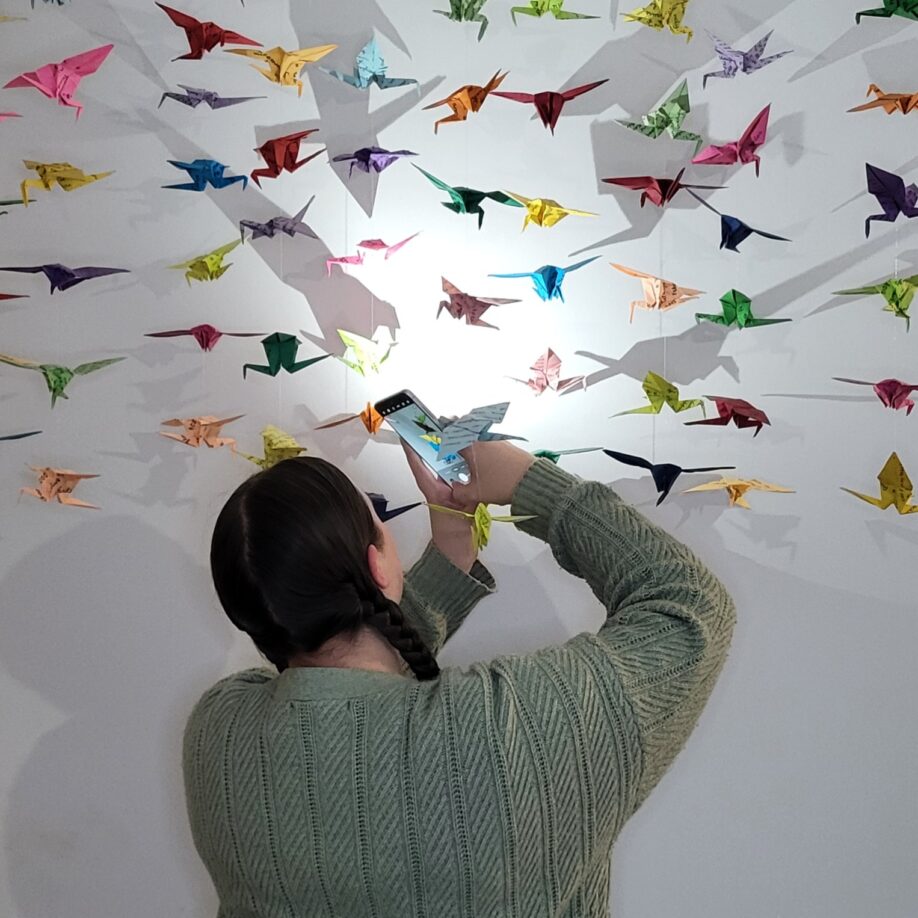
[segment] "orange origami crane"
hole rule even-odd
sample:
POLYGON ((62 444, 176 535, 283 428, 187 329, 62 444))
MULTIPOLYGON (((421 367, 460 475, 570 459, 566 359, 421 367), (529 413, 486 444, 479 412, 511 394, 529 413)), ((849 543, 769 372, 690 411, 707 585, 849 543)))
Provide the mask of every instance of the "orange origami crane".
POLYGON ((365 409, 358 414, 352 414, 336 421, 319 426, 315 429, 327 429, 339 426, 354 420, 360 419, 363 423, 368 433, 372 435, 376 434, 383 422, 383 417, 369 401, 365 409))
POLYGON ((498 70, 484 87, 472 84, 465 85, 451 93, 448 97, 424 107, 424 111, 444 105, 449 106, 453 114, 445 117, 435 122, 434 129, 436 135, 440 124, 444 123, 466 121, 470 112, 478 112, 489 94, 498 88, 509 72, 502 73, 498 70))
POLYGON ((175 433, 159 432, 165 437, 195 448, 205 445, 210 448, 216 448, 227 446, 235 453, 236 439, 220 436, 222 427, 244 416, 240 415, 222 419, 212 416, 207 416, 179 419, 171 419, 161 422, 164 426, 183 427, 183 433, 175 433))
POLYGON ((641 280, 644 299, 632 301, 630 308, 630 321, 633 321, 634 313, 637 308, 650 311, 655 309, 665 312, 701 295, 705 292, 679 286, 673 282, 614 263, 609 263, 618 271, 641 280))
POLYGON ((848 110, 850 112, 857 112, 882 107, 887 114, 892 114, 897 111, 907 115, 918 108, 918 93, 885 93, 875 84, 871 84, 866 95, 875 94, 876 98, 866 103, 848 110))
POLYGON ((39 478, 37 488, 21 488, 20 492, 36 497, 45 502, 51 502, 55 500, 64 505, 94 509, 100 508, 73 497, 72 492, 80 481, 100 477, 95 474, 87 474, 79 473, 69 470, 50 467, 39 467, 29 466, 33 471, 38 473, 39 478))
POLYGON ((745 494, 751 490, 779 493, 796 493, 791 489, 753 479, 741 479, 724 477, 719 480, 696 486, 683 492, 687 493, 720 490, 727 490, 730 506, 739 506, 746 509, 752 509, 745 498, 745 494))

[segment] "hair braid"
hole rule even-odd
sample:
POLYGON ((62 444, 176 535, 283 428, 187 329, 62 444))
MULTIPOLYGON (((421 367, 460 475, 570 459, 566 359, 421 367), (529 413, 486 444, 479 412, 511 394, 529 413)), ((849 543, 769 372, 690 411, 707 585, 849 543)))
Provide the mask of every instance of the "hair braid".
POLYGON ((374 599, 362 601, 363 621, 377 630, 399 653, 414 673, 419 681, 431 680, 439 675, 440 669, 433 655, 416 630, 405 618, 399 605, 378 591, 374 599))

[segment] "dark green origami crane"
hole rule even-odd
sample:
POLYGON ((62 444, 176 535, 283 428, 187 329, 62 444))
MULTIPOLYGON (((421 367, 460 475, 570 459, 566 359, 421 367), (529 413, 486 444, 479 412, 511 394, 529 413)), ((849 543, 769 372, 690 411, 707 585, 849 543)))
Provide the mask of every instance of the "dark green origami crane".
POLYGON ((484 217, 484 211, 481 205, 487 198, 508 206, 521 207, 525 205, 501 191, 494 191, 486 192, 461 186, 453 187, 417 166, 414 167, 424 175, 437 187, 449 194, 452 199, 450 202, 443 202, 443 206, 459 214, 478 214, 478 228, 481 229, 484 217))
POLYGON ((792 319, 760 319, 753 316, 750 297, 737 290, 731 289, 720 298, 723 311, 721 315, 695 313, 696 321, 706 321, 727 326, 735 325, 740 329, 788 322, 792 319))
POLYGON ((249 369, 272 377, 277 376, 282 369, 291 374, 295 373, 331 356, 330 354, 324 354, 315 358, 297 361, 297 353, 302 341, 294 335, 277 332, 261 340, 266 355, 267 365, 244 364, 243 373, 244 379, 249 369))
POLYGON ((883 0, 883 7, 856 12, 856 23, 859 24, 862 17, 873 17, 890 18, 894 16, 900 16, 907 19, 918 21, 918 0, 883 0))

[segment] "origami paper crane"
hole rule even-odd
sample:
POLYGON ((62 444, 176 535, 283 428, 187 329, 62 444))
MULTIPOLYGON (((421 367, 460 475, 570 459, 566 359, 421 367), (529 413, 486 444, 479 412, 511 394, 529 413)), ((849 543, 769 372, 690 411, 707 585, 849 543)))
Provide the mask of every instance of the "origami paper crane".
POLYGON ((164 420, 161 425, 183 428, 183 433, 160 432, 161 436, 168 438, 192 447, 197 448, 203 445, 209 448, 217 448, 229 446, 234 453, 236 449, 236 442, 234 438, 220 436, 223 427, 244 416, 240 415, 218 420, 216 416, 205 416, 189 418, 164 420))
POLYGON ((191 16, 157 2, 157 5, 166 13, 175 25, 184 30, 191 50, 188 53, 172 60, 200 60, 205 53, 225 44, 240 44, 261 47, 261 43, 248 38, 236 32, 222 28, 212 21, 201 21, 191 16))
MULTIPOLYGON (((59 7, 66 5, 67 0, 43 0, 44 3, 50 3, 59 7)), ((35 0, 31 0, 31 8, 34 9, 35 7, 35 0)), ((22 18, 20 17, 12 17, 15 18, 22 18)))
POLYGON ((463 22, 479 22, 478 42, 482 39, 489 23, 488 19, 480 12, 488 0, 449 0, 450 11, 434 10, 434 12, 445 16, 452 21, 463 22))
POLYGON ((489 94, 495 90, 507 76, 507 72, 502 74, 499 69, 490 79, 486 85, 467 84, 459 88, 443 99, 426 106, 421 110, 429 110, 446 104, 453 113, 436 121, 434 125, 434 130, 436 135, 440 124, 463 121, 467 120, 469 113, 474 113, 480 110, 489 94))
POLYGON ((910 503, 913 495, 913 485, 900 460, 897 453, 893 452, 881 470, 877 477, 880 484, 880 498, 875 498, 842 486, 842 490, 885 511, 893 505, 901 516, 918 512, 918 505, 910 503))
POLYGON ((380 173, 403 157, 416 156, 414 152, 407 150, 390 151, 376 146, 360 148, 351 153, 337 155, 332 158, 332 162, 350 162, 348 178, 352 176, 355 167, 368 174, 371 170, 380 173))
POLYGON ((0 293, 0 302, 14 299, 23 298, 29 298, 25 295, 7 294, 0 293))
POLYGON ((272 425, 267 425, 261 432, 264 456, 258 457, 243 453, 238 453, 244 458, 257 465, 263 470, 271 468, 284 460, 297 457, 307 451, 306 447, 299 445, 291 435, 272 425))
POLYGON ((417 166, 413 166, 429 179, 435 186, 448 193, 452 200, 448 202, 442 202, 444 207, 458 214, 478 214, 478 228, 481 229, 484 217, 484 211, 481 205, 485 200, 490 199, 498 203, 520 208, 524 205, 502 191, 494 191, 486 192, 461 186, 451 186, 417 166))
POLYGON ((374 82, 381 90, 414 84, 418 85, 418 80, 411 78, 395 78, 387 77, 387 65, 380 51, 375 36, 357 53, 353 74, 349 74, 333 69, 319 68, 339 80, 358 89, 368 89, 374 82))
POLYGON ((384 259, 388 260, 390 256, 394 254, 420 233, 416 233, 393 245, 389 245, 380 239, 368 239, 357 243, 358 253, 354 255, 350 255, 326 258, 327 275, 330 276, 332 266, 336 264, 340 266, 349 265, 364 265, 366 251, 385 251, 384 259))
POLYGON ((176 168, 187 172, 191 182, 160 186, 166 189, 184 190, 200 192, 205 190, 208 185, 220 189, 241 182, 244 190, 247 186, 248 177, 244 175, 228 177, 224 175, 227 166, 212 159, 197 159, 189 163, 171 160, 166 161, 176 168))
POLYGON ((63 505, 92 509, 101 509, 72 496, 73 491, 80 481, 96 478, 100 475, 79 473, 66 469, 30 466, 31 470, 38 474, 38 486, 34 488, 21 488, 20 493, 28 494, 48 503, 55 501, 63 505))
POLYGON ((214 110, 237 105, 249 101, 266 98, 266 96, 244 97, 222 97, 217 92, 205 89, 191 87, 184 84, 178 84, 185 93, 164 92, 162 96, 158 107, 160 107, 167 98, 181 103, 196 110, 200 104, 205 104, 214 110))
MULTIPOLYGON (((514 101, 534 105, 543 125, 549 128, 553 135, 557 123, 565 103, 606 83, 608 78, 563 91, 544 91, 532 94, 528 93, 500 91, 494 91, 493 95, 514 101)), ((597 17, 582 17, 586 18, 599 18, 597 17)))
POLYGON ((875 84, 870 84, 866 95, 875 94, 877 98, 848 110, 848 112, 859 112, 882 107, 887 115, 899 112, 907 115, 918 108, 918 93, 886 93, 875 84))
POLYGON ((883 405, 894 410, 905 409, 907 417, 911 413, 916 403, 910 398, 911 393, 918 389, 918 383, 912 384, 893 378, 883 379, 876 383, 848 378, 833 377, 834 380, 851 384, 871 386, 883 405))
POLYGON ((65 291, 85 281, 119 273, 131 273, 126 269, 86 266, 72 269, 60 264, 46 264, 37 266, 23 267, 0 267, 0 271, 5 271, 23 273, 43 273, 50 282, 50 291, 52 295, 57 290, 65 291))
POLYGON ((739 252, 739 245, 753 234, 759 235, 773 240, 784 241, 792 241, 783 237, 753 228, 738 218, 730 215, 723 214, 691 190, 688 192, 705 206, 720 216, 721 226, 721 237, 720 250, 725 248, 730 251, 739 252))
POLYGON ((58 100, 59 105, 74 108, 78 119, 84 106, 73 98, 82 79, 97 72, 114 46, 109 44, 42 67, 35 71, 28 71, 16 77, 2 88, 16 88, 33 87, 49 98, 58 100))
MULTIPOLYGON (((26 17, 13 16, 7 15, 0 15, 0 23, 3 23, 15 21, 27 21, 26 17)), ((34 1, 33 3, 33 9, 34 7, 34 1)))
POLYGON ((905 320, 907 332, 910 328, 910 307, 918 287, 918 274, 907 277, 892 277, 881 283, 858 288, 836 291, 834 295, 862 295, 881 294, 887 303, 883 310, 905 320))
POLYGON ((862 17, 874 17, 889 18, 897 16, 912 20, 918 20, 918 0, 882 0, 883 4, 881 8, 868 9, 856 13, 856 24, 859 24, 862 17))
POLYGON ((489 542, 492 522, 505 522, 512 523, 535 519, 535 515, 505 515, 495 516, 490 513, 487 506, 483 503, 478 504, 473 514, 440 505, 428 503, 427 506, 431 509, 451 515, 468 519, 472 521, 472 533, 473 547, 475 551, 481 551, 489 542))
POLYGON ((251 369, 256 372, 274 377, 278 375, 282 369, 291 375, 332 356, 327 354, 304 360, 297 361, 297 353, 302 341, 295 335, 277 332, 267 336, 261 342, 265 352, 267 365, 244 364, 242 377, 246 378, 247 371, 251 369))
POLYGON ((511 197, 526 208, 527 213, 524 219, 523 230, 531 223, 547 228, 553 227, 566 217, 571 215, 582 216, 599 216, 595 213, 566 208, 553 199, 530 199, 508 192, 511 197))
POLYGON ((704 291, 679 286, 673 282, 615 263, 610 263, 613 268, 625 274, 641 280, 644 299, 632 301, 630 305, 630 316, 629 321, 633 322, 635 308, 650 311, 655 309, 664 312, 702 295, 704 291))
POLYGON ((243 338, 261 336, 265 333, 234 333, 221 331, 209 324, 200 324, 187 329, 166 331, 146 334, 145 337, 160 338, 165 338, 185 336, 193 337, 203 352, 211 352, 221 338, 225 336, 243 338))
POLYGON ((369 435, 376 435, 383 422, 384 418, 369 401, 365 409, 358 414, 352 414, 333 422, 318 426, 317 430, 334 428, 358 419, 361 420, 369 435))
POLYGON ((686 468, 670 463, 653 463, 646 459, 608 449, 603 449, 606 455, 624 464, 645 469, 650 471, 659 496, 655 505, 659 506, 666 499, 675 483, 682 474, 705 473, 719 471, 732 470, 736 467, 708 467, 686 468))
POLYGON ((691 110, 687 82, 684 78, 674 91, 662 102, 648 113, 642 116, 641 122, 619 121, 618 123, 654 140, 665 132, 672 138, 677 140, 696 141, 696 154, 703 141, 700 135, 682 129, 682 124, 691 110))
POLYGON ((504 305, 522 302, 517 299, 505 299, 474 296, 464 292, 448 281, 445 277, 441 277, 443 291, 447 294, 449 299, 440 301, 437 313, 437 319, 444 309, 455 319, 465 319, 467 325, 496 329, 497 327, 483 321, 482 316, 492 306, 504 305))
POLYGON ((562 267, 551 265, 545 265, 531 272, 496 274, 490 274, 489 277, 504 278, 532 278, 535 291, 544 302, 556 298, 565 301, 562 289, 562 284, 566 275, 585 266, 601 257, 595 256, 566 267, 562 267))
POLYGON ((674 34, 686 34, 686 41, 691 41, 694 31, 682 23, 689 0, 652 0, 645 6, 634 10, 623 15, 626 22, 637 22, 659 31, 666 27, 674 34))
POLYGON ((378 373, 382 363, 386 361, 397 342, 387 342, 381 343, 341 329, 336 329, 346 349, 344 354, 338 358, 349 367, 364 376, 371 372, 378 373))
POLYGON ((735 325, 740 329, 790 322, 792 319, 760 319, 753 316, 750 297, 737 290, 731 289, 720 298, 722 309, 722 314, 709 314, 695 313, 696 322, 705 321, 729 327, 735 325))
POLYGON ((760 174, 760 158, 756 150, 766 142, 770 105, 768 105, 755 117, 738 140, 722 145, 712 145, 705 148, 690 161, 694 164, 713 165, 725 165, 755 163, 756 177, 760 174))
POLYGON ((791 53, 791 49, 766 57, 762 56, 773 31, 770 31, 747 51, 743 52, 736 50, 708 31, 708 34, 714 43, 715 50, 722 67, 721 71, 706 73, 703 77, 703 88, 706 87, 707 80, 712 77, 717 78, 734 79, 738 73, 750 74, 755 72, 791 53))
POLYGON ((569 455, 601 451, 601 447, 594 448, 584 448, 555 451, 544 449, 535 451, 533 454, 536 458, 545 458, 558 465, 560 459, 564 456, 569 455))
POLYGON ((260 188, 260 177, 276 178, 284 171, 293 173, 326 150, 324 148, 301 160, 297 159, 301 142, 319 129, 310 129, 291 134, 273 138, 254 150, 266 161, 266 166, 255 170, 251 173, 251 177, 260 188))
POLYGON ((346 265, 352 266, 364 264, 365 258, 365 252, 359 251, 356 255, 336 256, 331 256, 326 258, 326 262, 327 276, 331 276, 331 272, 333 265, 338 265, 342 267, 346 265))
POLYGON ((686 422, 685 426, 701 425, 718 426, 727 426, 732 420, 739 429, 754 427, 755 431, 753 438, 757 437, 764 425, 770 425, 771 423, 765 412, 745 400, 716 396, 704 396, 715 402, 719 417, 698 421, 686 422))
POLYGON ((663 207, 671 201, 681 189, 717 190, 726 186, 716 186, 684 184, 681 180, 685 170, 683 167, 674 179, 659 178, 648 176, 615 177, 602 179, 602 182, 642 192, 639 206, 643 207, 648 200, 653 204, 659 207, 663 207))
POLYGON ((752 509, 744 495, 751 490, 755 490, 776 493, 796 493, 791 489, 754 479, 723 478, 717 481, 704 484, 688 489, 682 493, 702 492, 720 490, 727 490, 730 506, 737 506, 747 509, 752 509))
POLYGON ((527 380, 512 378, 516 381, 523 383, 535 391, 537 395, 541 395, 547 388, 560 393, 578 387, 583 389, 585 380, 583 375, 565 379, 561 379, 561 359, 550 347, 545 353, 539 356, 530 368, 534 375, 527 380))
MULTIPOLYGON (((439 435, 427 437, 436 451, 447 458, 479 441, 510 440, 525 440, 521 437, 490 431, 493 425, 502 421, 509 406, 509 401, 476 408, 461 417, 453 419, 439 417, 438 422, 441 429, 439 435)), ((415 423, 424 430, 423 416, 415 423)))
POLYGON ((169 266, 172 269, 185 269, 185 278, 190 287, 192 279, 203 282, 219 279, 233 264, 224 264, 223 261, 226 255, 241 244, 241 240, 235 240, 206 254, 196 256, 186 262, 169 266))
POLYGON ((26 168, 37 172, 38 178, 24 180, 21 184, 22 203, 27 207, 29 202, 28 188, 43 188, 50 191, 56 183, 65 191, 72 191, 110 176, 114 171, 110 171, 94 174, 86 174, 82 170, 67 163, 43 163, 32 161, 23 161, 26 168))
POLYGON ((273 238, 281 232, 292 238, 299 234, 305 235, 315 239, 319 238, 312 228, 303 221, 304 216, 315 198, 314 194, 301 209, 292 217, 281 215, 276 216, 265 223, 249 220, 241 220, 239 224, 241 237, 244 241, 245 230, 249 229, 252 233, 250 239, 256 239, 264 237, 273 238))
POLYGON ((34 431, 15 434, 10 435, 0 436, 0 442, 4 442, 15 441, 32 437, 40 434, 44 431, 34 431))
POLYGON ((51 397, 51 404, 52 410, 59 398, 69 399, 65 390, 75 376, 84 376, 124 360, 124 357, 111 358, 99 360, 78 365, 72 369, 61 365, 49 364, 42 364, 7 355, 0 354, 0 362, 21 368, 38 371, 42 374, 51 397))
POLYGON ((634 414, 660 414, 665 404, 669 406, 673 412, 679 413, 699 406, 705 414, 704 401, 700 398, 681 400, 678 388, 661 376, 651 371, 646 374, 642 387, 650 404, 623 412, 619 412, 612 417, 634 414))
POLYGON ((298 97, 302 96, 304 82, 298 78, 306 64, 316 62, 337 48, 337 43, 289 51, 279 46, 266 51, 243 49, 231 49, 225 52, 260 60, 267 66, 250 65, 269 80, 283 86, 297 86, 298 97))
POLYGON ((374 511, 381 522, 385 523, 392 519, 421 505, 422 502, 418 502, 392 509, 388 509, 388 500, 384 495, 373 492, 368 492, 367 495, 373 505, 374 511))
POLYGON ((871 215, 866 220, 865 227, 866 237, 870 236, 870 225, 872 221, 895 222, 900 214, 910 218, 918 216, 918 185, 913 183, 906 186, 904 180, 897 175, 867 164, 866 168, 868 192, 876 198, 883 212, 878 215, 871 215))
POLYGON ((19 114, 14 112, 0 112, 0 122, 12 118, 18 118, 23 117, 19 114))
POLYGON ((553 15, 556 20, 595 19, 599 18, 598 16, 572 12, 563 9, 565 0, 529 0, 529 6, 516 6, 511 8, 511 16, 515 25, 517 24, 516 13, 539 18, 547 14, 553 15))

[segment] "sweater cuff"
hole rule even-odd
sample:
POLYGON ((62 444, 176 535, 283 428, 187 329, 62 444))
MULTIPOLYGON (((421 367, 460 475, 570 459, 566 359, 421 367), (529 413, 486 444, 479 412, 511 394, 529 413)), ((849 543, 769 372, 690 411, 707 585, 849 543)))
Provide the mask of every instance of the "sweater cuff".
MULTIPOLYGON (((451 626, 455 619, 457 626, 474 606, 485 596, 495 591, 496 585, 492 574, 479 560, 475 561, 469 573, 464 572, 453 564, 433 543, 429 542, 420 558, 405 575, 422 603, 446 617, 451 626)), ((450 626, 449 633, 456 629, 450 626)))
POLYGON ((533 463, 518 484, 512 496, 511 509, 512 515, 535 515, 535 519, 516 523, 517 528, 543 541, 547 541, 552 516, 558 509, 567 492, 584 480, 564 470, 547 458, 540 458, 533 463))

